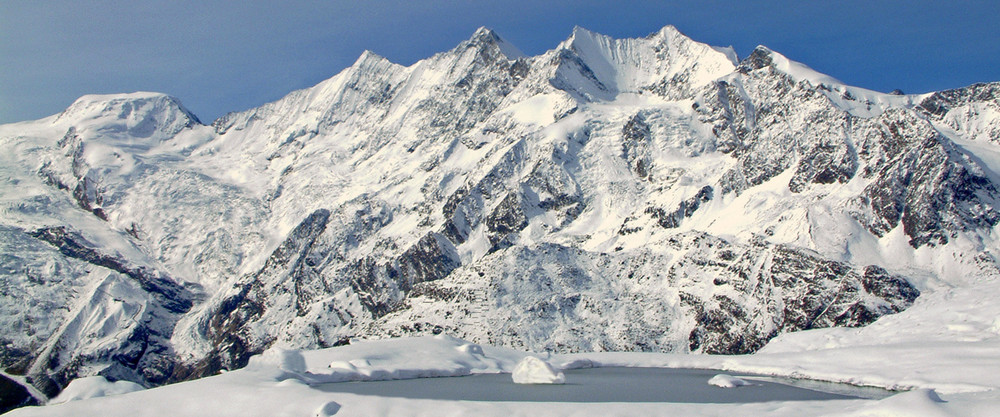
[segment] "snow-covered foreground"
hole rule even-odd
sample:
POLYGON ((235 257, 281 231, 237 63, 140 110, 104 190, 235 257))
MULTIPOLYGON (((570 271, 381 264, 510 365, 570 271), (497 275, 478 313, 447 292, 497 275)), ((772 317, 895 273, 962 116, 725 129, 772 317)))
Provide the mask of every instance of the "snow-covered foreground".
MULTIPOLYGON (((494 415, 498 416, 599 415, 787 415, 936 416, 943 415, 980 416, 996 415, 1000 407, 1000 343, 994 306, 978 303, 975 293, 941 291, 932 295, 946 301, 952 317, 941 317, 945 327, 926 327, 917 323, 907 326, 888 317, 864 329, 837 329, 803 332, 779 338, 758 355, 724 356, 647 353, 587 353, 546 356, 548 362, 563 369, 597 366, 625 366, 699 368, 811 378, 910 390, 881 400, 839 400, 774 402, 739 404, 648 403, 567 403, 451 401, 378 397, 322 391, 310 386, 327 382, 456 376, 478 373, 510 372, 529 352, 477 345, 445 335, 368 341, 356 340, 351 345, 312 351, 303 351, 274 348, 253 359, 247 368, 207 378, 142 391, 14 410, 10 416, 159 416, 168 415, 263 416, 494 415), (956 340, 968 331, 968 341, 956 340)), ((910 311, 893 318, 933 311, 944 315, 934 297, 928 297, 910 311)), ((75 392, 102 392, 91 377, 81 382, 89 387, 69 387, 75 392)))

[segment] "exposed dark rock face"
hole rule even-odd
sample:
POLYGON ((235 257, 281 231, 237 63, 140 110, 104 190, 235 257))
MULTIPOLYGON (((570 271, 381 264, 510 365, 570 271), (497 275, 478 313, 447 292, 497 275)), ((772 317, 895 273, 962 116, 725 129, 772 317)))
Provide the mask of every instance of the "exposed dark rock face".
POLYGON ((710 186, 704 186, 695 195, 688 199, 681 202, 675 210, 671 212, 667 212, 661 208, 651 207, 647 208, 645 212, 651 215, 661 227, 669 229, 679 227, 682 220, 687 217, 691 217, 696 210, 704 203, 710 201, 713 197, 713 188, 710 186))
POLYGON ((873 295, 881 298, 889 302, 894 312, 902 311, 902 307, 914 302, 921 293, 901 276, 890 274, 882 268, 874 265, 865 267, 861 280, 865 291, 873 295))
POLYGON ((33 237, 56 247, 64 256, 115 272, 129 281, 137 290, 145 292, 152 302, 136 305, 115 297, 102 285, 96 288, 88 306, 71 318, 74 325, 56 334, 38 351, 25 354, 20 360, 29 365, 24 372, 32 384, 47 395, 54 396, 73 379, 77 377, 83 364, 91 362, 108 364, 100 373, 111 380, 128 380, 146 385, 153 385, 165 382, 172 372, 175 361, 169 340, 179 316, 189 311, 196 297, 190 290, 145 267, 137 267, 118 257, 103 254, 78 233, 61 226, 44 228, 28 233, 33 237), (78 335, 70 331, 75 327, 83 325, 82 321, 89 320, 88 311, 103 302, 113 302, 123 306, 124 311, 131 311, 132 316, 124 320, 119 335, 114 339, 115 346, 95 352, 81 353, 72 350, 79 344, 78 335))
POLYGON ((15 408, 36 405, 40 405, 36 399, 30 394, 26 388, 5 376, 0 375, 0 414, 5 413, 15 408))
MULTIPOLYGON (((747 139, 753 127, 755 109, 740 91, 740 85, 724 81, 715 81, 703 89, 700 105, 697 100, 692 106, 699 115, 699 120, 712 126, 712 133, 717 139, 717 148, 721 153, 731 154, 737 151, 747 139)), ((746 186, 741 184, 732 184, 723 190, 724 194, 746 186)))
POLYGON ((541 210, 558 213, 564 224, 571 222, 582 212, 584 204, 579 185, 565 167, 557 161, 547 161, 543 160, 537 162, 531 172, 523 182, 522 187, 530 192, 534 197, 532 202, 541 210))
POLYGON ((649 251, 622 252, 611 254, 589 252, 558 245, 543 245, 529 249, 517 245, 489 255, 477 266, 463 266, 446 278, 414 285, 408 306, 380 319, 378 330, 386 335, 426 334, 442 330, 494 344, 537 350, 687 350, 706 353, 737 354, 754 352, 781 332, 840 326, 864 326, 884 315, 904 310, 920 293, 904 278, 874 265, 859 269, 800 249, 767 243, 762 238, 744 246, 702 233, 690 232, 677 235, 666 244, 677 251, 676 259, 649 251), (676 290, 668 296, 655 296, 649 291, 663 285, 676 290), (545 329, 551 336, 539 339, 538 329, 545 329), (682 336, 686 344, 680 347, 674 335, 682 336), (606 287, 607 282, 621 282, 621 287, 606 287))
POLYGON ((810 184, 821 184, 846 183, 853 178, 858 167, 856 156, 851 148, 844 142, 836 142, 834 143, 817 143, 812 148, 805 151, 796 167, 796 171, 789 183, 789 189, 793 192, 800 192, 806 190, 810 184))
POLYGON ((521 200, 518 193, 510 193, 497 206, 485 220, 487 231, 487 238, 489 239, 491 247, 490 252, 500 249, 511 246, 510 236, 524 229, 528 224, 528 219, 521 205, 521 200))
POLYGON ((699 248, 686 254, 682 261, 672 267, 668 276, 681 288, 680 303, 690 309, 696 323, 690 334, 690 350, 708 353, 731 354, 750 353, 760 348, 778 333, 824 327, 854 327, 866 325, 883 315, 900 311, 910 305, 920 293, 905 278, 890 274, 875 265, 858 272, 847 264, 826 260, 814 254, 786 246, 767 244, 762 239, 747 246, 732 245, 723 240, 705 235, 694 234, 684 236, 676 241, 679 247, 699 248))
POLYGON ((969 156, 938 136, 932 135, 897 148, 894 158, 886 162, 873 183, 866 188, 860 203, 872 212, 872 216, 857 215, 874 235, 881 236, 901 224, 913 247, 946 244, 954 232, 994 226, 1000 221, 1000 215, 995 208, 1000 195, 983 170, 971 161, 969 156))
POLYGON ((624 139, 623 148, 624 156, 628 163, 629 167, 633 169, 637 176, 644 179, 650 176, 652 168, 652 163, 649 157, 649 150, 651 138, 650 126, 645 121, 641 114, 634 115, 624 126, 622 132, 624 139))
MULTIPOLYGON (((945 244, 954 232, 994 226, 1000 218, 993 207, 998 196, 985 171, 966 154, 940 135, 930 124, 908 111, 892 109, 867 120, 838 109, 823 93, 825 86, 814 86, 806 82, 793 83, 789 77, 776 72, 770 50, 759 48, 742 62, 738 70, 746 76, 741 89, 731 89, 724 83, 716 83, 703 94, 704 104, 697 108, 706 120, 717 120, 715 131, 724 150, 732 146, 732 154, 740 160, 739 167, 724 174, 720 182, 720 192, 739 192, 768 180, 788 169, 795 169, 788 186, 790 191, 800 193, 816 185, 849 182, 858 174, 875 181, 866 188, 860 204, 864 209, 856 217, 879 237, 901 224, 914 248, 929 244, 945 244), (733 106, 733 102, 746 102, 760 95, 768 101, 753 104, 752 120, 743 106, 733 106), (791 120, 805 121, 803 132, 792 132, 777 128, 791 120), (750 80, 756 81, 750 89, 750 80)), ((919 107, 933 117, 941 118, 953 106, 974 101, 993 102, 997 101, 995 84, 982 84, 967 88, 938 93, 924 100, 919 107)))
POLYGON ((89 211, 102 220, 107 220, 107 215, 100 206, 102 202, 103 198, 97 191, 93 181, 88 177, 83 177, 77 184, 73 191, 73 195, 82 209, 89 211))
POLYGON ((990 102, 997 103, 1000 99, 1000 82, 994 82, 992 83, 979 83, 963 88, 942 91, 933 93, 919 103, 918 108, 930 115, 939 119, 946 115, 952 109, 957 106, 974 102, 990 102))
MULTIPOLYGON (((272 254, 260 271, 242 279, 235 292, 218 302, 202 324, 202 328, 214 348, 205 360, 182 369, 174 378, 184 379, 197 375, 209 375, 221 369, 233 369, 245 366, 251 356, 262 352, 277 339, 286 320, 308 319, 330 314, 331 325, 343 325, 355 319, 366 320, 383 315, 395 308, 414 284, 441 279, 458 266, 459 262, 450 241, 441 234, 429 233, 412 246, 390 261, 380 261, 375 257, 363 258, 333 272, 331 259, 344 255, 330 246, 327 234, 339 234, 329 229, 332 219, 330 210, 320 209, 307 216, 272 254), (328 295, 351 289, 365 317, 357 317, 358 311, 330 299, 328 295), (317 305, 326 311, 315 312, 317 305)), ((307 336, 317 346, 327 346, 342 339, 319 333, 307 336)), ((367 228, 363 227, 347 236, 363 236, 367 228)))
POLYGON ((926 115, 929 120, 945 126, 974 140, 1000 144, 1000 120, 983 116, 1000 112, 1000 82, 976 84, 963 88, 938 92, 932 94, 920 102, 916 109, 926 115))
POLYGON ((273 342, 273 338, 261 338, 253 333, 252 324, 261 320, 269 306, 275 304, 274 298, 289 304, 300 316, 313 295, 307 289, 316 287, 315 282, 324 283, 311 268, 313 263, 309 255, 316 241, 326 228, 330 215, 328 210, 318 209, 302 220, 279 247, 274 250, 260 271, 250 276, 242 278, 235 293, 227 296, 217 303, 212 312, 202 324, 202 330, 213 347, 212 353, 198 364, 179 371, 173 378, 184 379, 193 376, 210 375, 221 369, 234 369, 245 366, 250 357, 263 351, 273 342), (275 275, 282 277, 276 282, 272 281, 275 275))
POLYGON ((770 50, 762 46, 758 46, 745 58, 740 62, 735 71, 745 74, 749 74, 754 71, 766 68, 773 65, 773 61, 770 50))
POLYGON ((739 166, 723 175, 719 188, 723 194, 742 191, 767 181, 790 168, 795 167, 795 173, 789 183, 791 192, 802 192, 812 184, 846 183, 853 177, 858 166, 857 157, 845 132, 850 126, 851 116, 835 106, 821 88, 805 81, 797 82, 774 67, 773 53, 765 48, 760 47, 743 60, 737 70, 745 76, 737 85, 717 81, 702 92, 703 104, 696 109, 706 121, 714 121, 713 133, 719 138, 720 150, 731 154, 739 160, 739 166), (801 130, 788 130, 788 125, 802 126, 801 130))
MULTIPOLYGON (((71 157, 70 167, 73 177, 72 181, 76 183, 72 188, 72 195, 78 206, 84 210, 92 213, 100 219, 107 221, 107 214, 102 207, 104 198, 96 171, 93 171, 84 157, 85 145, 83 140, 78 134, 75 127, 70 127, 65 134, 56 144, 65 152, 65 156, 71 157)), ((58 175, 50 169, 51 162, 46 162, 39 170, 39 174, 51 184, 68 191, 71 187, 61 180, 58 175)))
POLYGON ((398 284, 404 291, 409 289, 412 285, 420 282, 437 280, 446 276, 459 265, 459 261, 450 242, 444 236, 437 233, 429 233, 395 260, 394 265, 398 284))
MULTIPOLYGON (((439 141, 457 138, 487 118, 512 90, 523 81, 529 68, 524 60, 512 60, 505 56, 499 44, 500 40, 493 31, 483 31, 450 52, 453 61, 447 60, 440 63, 450 67, 442 69, 449 73, 449 82, 436 86, 434 93, 417 104, 409 117, 416 120, 425 119, 430 121, 420 132, 420 141, 427 140, 439 141), (465 64, 459 68, 458 63, 465 64)), ((391 103, 393 96, 379 97, 379 102, 391 103)), ((420 144, 415 142, 409 149, 415 150, 420 144)))
POLYGON ((159 276, 143 267, 133 267, 128 265, 127 261, 103 254, 90 247, 90 243, 78 234, 67 230, 64 226, 38 229, 30 234, 34 237, 44 241, 58 248, 60 252, 69 257, 77 259, 118 272, 131 278, 160 302, 169 312, 182 314, 188 311, 192 305, 192 296, 189 291, 168 278, 159 276))
POLYGON ((503 154, 500 160, 484 175, 476 181, 467 184, 455 191, 443 204, 442 211, 445 221, 441 233, 456 245, 464 243, 472 231, 482 222, 485 215, 484 211, 488 202, 505 196, 512 191, 505 179, 515 175, 525 162, 526 158, 523 141, 519 141, 503 154))

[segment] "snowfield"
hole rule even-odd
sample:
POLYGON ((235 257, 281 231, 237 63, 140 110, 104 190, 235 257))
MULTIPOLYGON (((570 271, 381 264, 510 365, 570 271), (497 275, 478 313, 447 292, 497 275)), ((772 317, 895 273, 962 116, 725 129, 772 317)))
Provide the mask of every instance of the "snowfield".
MULTIPOLYGON (((43 407, 29 407, 12 411, 9 416, 311 416, 318 415, 363 416, 388 415, 427 416, 462 415, 506 416, 698 415, 705 416, 756 415, 791 416, 818 415, 841 416, 994 416, 1000 408, 1000 377, 997 372, 1000 355, 1000 338, 995 335, 974 346, 937 344, 922 345, 919 341, 870 345, 864 348, 818 348, 807 352, 727 356, 650 353, 587 353, 550 356, 549 361, 559 369, 607 366, 701 368, 770 375, 803 377, 858 384, 870 384, 905 391, 881 400, 796 401, 738 404, 641 403, 553 403, 448 401, 393 398, 324 392, 309 386, 331 382, 459 376, 477 373, 516 372, 519 363, 533 354, 501 348, 480 346, 445 335, 368 341, 356 340, 347 346, 311 351, 302 351, 274 348, 253 359, 247 368, 206 378, 142 391, 116 395, 70 387, 76 394, 72 401, 43 407), (955 367, 962 359, 951 355, 980 355, 979 367, 955 367), (903 355, 922 350, 927 362, 908 361, 903 355), (83 399, 83 392, 106 396, 83 399)), ((807 331, 798 335, 826 339, 825 331, 807 331)), ((90 378, 81 385, 96 386, 90 378)))

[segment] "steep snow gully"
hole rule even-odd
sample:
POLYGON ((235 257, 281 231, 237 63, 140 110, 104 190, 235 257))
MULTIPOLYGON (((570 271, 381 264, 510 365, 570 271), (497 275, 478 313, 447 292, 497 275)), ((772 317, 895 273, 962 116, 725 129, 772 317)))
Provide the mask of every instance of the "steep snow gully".
MULTIPOLYGON (((557 48, 529 57, 486 28, 452 49, 405 67, 368 52, 332 78, 268 104, 204 124, 172 97, 157 93, 84 96, 59 115, 0 127, 0 348, 5 407, 46 401, 75 378, 97 375, 150 387, 239 368, 270 347, 320 349, 355 339, 448 333, 478 344, 553 353, 620 351, 733 354, 839 349, 907 335, 894 329, 946 329, 928 336, 942 343, 966 340, 947 320, 961 302, 983 307, 999 295, 1000 82, 920 95, 887 94, 851 87, 761 46, 740 61, 731 49, 701 45, 669 26, 642 39, 615 39, 577 27, 557 48), (820 328, 865 327, 850 334, 820 328)), ((999 326, 971 312, 962 319, 986 333, 976 343, 993 343, 999 326)))

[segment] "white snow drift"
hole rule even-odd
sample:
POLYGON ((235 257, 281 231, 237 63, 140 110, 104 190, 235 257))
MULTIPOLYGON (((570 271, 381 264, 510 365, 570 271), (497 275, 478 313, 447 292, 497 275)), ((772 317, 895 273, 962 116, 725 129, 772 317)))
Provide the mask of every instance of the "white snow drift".
POLYGON ((515 367, 512 374, 513 382, 517 384, 561 384, 565 383, 565 373, 555 370, 553 366, 547 362, 534 356, 525 356, 515 367))
POLYGON ((753 384, 743 379, 726 374, 718 374, 708 380, 708 384, 711 385, 722 388, 736 388, 738 387, 751 385, 753 384))

